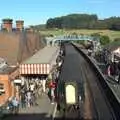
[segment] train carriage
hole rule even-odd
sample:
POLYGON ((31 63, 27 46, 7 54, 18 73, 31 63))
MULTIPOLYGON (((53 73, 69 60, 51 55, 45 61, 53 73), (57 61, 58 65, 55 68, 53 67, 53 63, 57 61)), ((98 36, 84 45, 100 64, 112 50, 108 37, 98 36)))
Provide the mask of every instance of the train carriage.
POLYGON ((81 104, 78 104, 82 101, 84 101, 84 84, 81 76, 82 76, 81 72, 81 68, 78 61, 78 54, 74 52, 71 54, 67 54, 66 52, 64 59, 64 61, 61 67, 61 70, 58 82, 57 90, 58 102, 57 100, 58 104, 58 109, 67 110, 71 106, 75 106, 80 107, 79 105, 81 104))

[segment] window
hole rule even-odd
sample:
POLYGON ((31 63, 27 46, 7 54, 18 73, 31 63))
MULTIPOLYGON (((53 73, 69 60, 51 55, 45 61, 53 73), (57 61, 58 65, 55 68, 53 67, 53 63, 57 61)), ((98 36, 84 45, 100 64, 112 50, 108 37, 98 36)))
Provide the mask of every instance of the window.
POLYGON ((4 94, 5 92, 4 88, 4 84, 2 83, 0 83, 0 95, 4 94))

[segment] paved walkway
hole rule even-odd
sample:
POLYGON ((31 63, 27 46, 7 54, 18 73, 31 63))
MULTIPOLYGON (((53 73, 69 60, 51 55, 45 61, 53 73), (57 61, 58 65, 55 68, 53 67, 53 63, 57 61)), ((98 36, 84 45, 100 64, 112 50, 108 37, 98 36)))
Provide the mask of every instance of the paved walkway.
POLYGON ((106 76, 106 79, 107 83, 111 89, 115 96, 119 102, 120 104, 120 84, 117 83, 117 79, 116 81, 115 78, 111 76, 110 77, 106 76))
POLYGON ((28 108, 20 109, 20 111, 18 115, 10 116, 5 118, 4 120, 52 120, 52 116, 53 116, 56 105, 57 104, 51 104, 47 95, 44 94, 41 98, 39 98, 37 102, 39 103, 37 104, 39 105, 28 108))

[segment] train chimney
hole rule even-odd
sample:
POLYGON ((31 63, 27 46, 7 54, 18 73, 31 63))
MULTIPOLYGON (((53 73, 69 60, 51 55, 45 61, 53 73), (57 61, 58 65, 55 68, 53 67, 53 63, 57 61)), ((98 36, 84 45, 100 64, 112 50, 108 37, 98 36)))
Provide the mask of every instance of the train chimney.
POLYGON ((12 24, 13 20, 11 19, 3 19, 2 22, 3 22, 2 25, 2 30, 8 31, 8 32, 12 31, 12 24))
POLYGON ((24 21, 22 20, 17 20, 16 23, 16 29, 19 31, 23 31, 24 27, 24 21))

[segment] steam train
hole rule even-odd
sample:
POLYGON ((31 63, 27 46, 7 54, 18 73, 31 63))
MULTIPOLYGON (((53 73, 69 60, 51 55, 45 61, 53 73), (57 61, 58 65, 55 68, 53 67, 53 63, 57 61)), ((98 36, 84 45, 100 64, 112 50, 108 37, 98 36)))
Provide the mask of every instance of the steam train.
POLYGON ((63 55, 65 55, 63 59, 63 63, 60 70, 60 74, 58 79, 57 92, 57 105, 58 110, 66 112, 73 107, 75 109, 79 109, 82 101, 84 101, 84 83, 81 76, 82 76, 81 71, 81 67, 80 65, 78 52, 76 50, 70 43, 65 43, 63 48, 65 49, 63 50, 65 54, 63 55))

